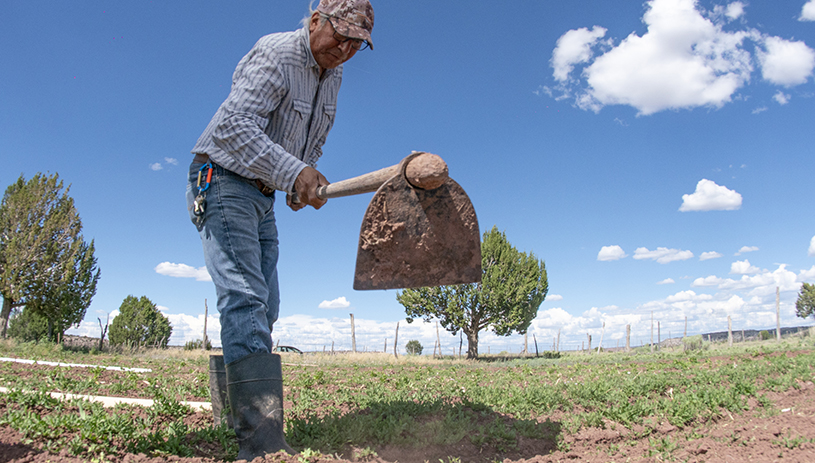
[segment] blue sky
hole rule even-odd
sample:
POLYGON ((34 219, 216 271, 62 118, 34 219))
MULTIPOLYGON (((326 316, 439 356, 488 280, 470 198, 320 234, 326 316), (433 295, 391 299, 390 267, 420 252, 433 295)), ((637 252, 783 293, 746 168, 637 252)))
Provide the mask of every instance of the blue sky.
MULTIPOLYGON (((775 327, 775 291, 779 287, 783 326, 811 324, 794 316, 794 304, 801 282, 815 282, 815 217, 811 212, 815 83, 815 1, 604 0, 481 2, 419 0, 408 2, 375 1, 374 51, 362 51, 346 64, 337 117, 318 167, 332 182, 391 165, 414 150, 434 152, 447 160, 451 176, 468 191, 483 231, 495 225, 522 251, 533 252, 547 263, 550 291, 530 329, 543 351, 561 329, 561 348, 579 347, 589 332, 597 344, 605 322, 604 346, 615 346, 631 323, 633 344, 649 341, 652 310, 664 337, 681 335, 687 316, 689 335, 726 329, 729 314, 735 329, 763 329, 775 327)), ((97 317, 113 316, 126 295, 148 296, 174 324, 173 345, 202 336, 204 300, 210 308, 209 335, 219 345, 214 289, 205 272, 199 237, 187 217, 184 192, 190 149, 228 92, 234 66, 263 34, 297 29, 309 2, 260 0, 147 2, 6 0, 0 6, 0 183, 4 189, 22 174, 57 173, 69 185, 83 221, 85 239, 94 239, 102 276, 85 321, 70 333, 99 336, 97 317)), ((276 209, 281 243, 281 319, 275 327, 274 341, 311 350, 350 348, 349 312, 355 315, 358 349, 391 349, 397 321, 401 348, 413 338, 432 350, 436 326, 418 321, 408 326, 393 291, 354 292, 352 283, 359 226, 371 195, 334 199, 319 211, 276 209)), ((500 337, 482 332, 480 351, 520 350, 522 336, 500 337)), ((445 353, 458 348, 459 338, 441 334, 445 353)))

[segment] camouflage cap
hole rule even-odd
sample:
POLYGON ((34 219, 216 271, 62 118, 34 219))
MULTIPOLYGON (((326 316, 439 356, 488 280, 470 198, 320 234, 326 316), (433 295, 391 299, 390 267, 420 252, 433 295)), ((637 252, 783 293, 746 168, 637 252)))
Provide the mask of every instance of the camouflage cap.
POLYGON ((373 50, 373 45, 371 37, 374 21, 374 12, 369 0, 321 0, 316 10, 329 16, 337 21, 332 21, 337 33, 347 37, 366 40, 373 50))

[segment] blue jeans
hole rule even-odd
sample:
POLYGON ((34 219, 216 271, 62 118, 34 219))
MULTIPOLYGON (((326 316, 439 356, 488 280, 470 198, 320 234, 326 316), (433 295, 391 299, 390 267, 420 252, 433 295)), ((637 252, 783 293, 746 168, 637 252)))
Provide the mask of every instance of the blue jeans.
POLYGON ((217 308, 220 313, 221 339, 225 363, 230 363, 257 352, 271 352, 272 346, 271 331, 279 313, 279 291, 277 265, 279 253, 278 236, 274 214, 274 196, 268 197, 262 195, 254 180, 242 177, 215 164, 210 186, 206 193, 203 221, 197 222, 192 209, 193 201, 198 193, 197 180, 201 163, 193 162, 190 166, 186 194, 187 206, 192 220, 199 232, 202 242, 206 266, 216 288, 217 308))

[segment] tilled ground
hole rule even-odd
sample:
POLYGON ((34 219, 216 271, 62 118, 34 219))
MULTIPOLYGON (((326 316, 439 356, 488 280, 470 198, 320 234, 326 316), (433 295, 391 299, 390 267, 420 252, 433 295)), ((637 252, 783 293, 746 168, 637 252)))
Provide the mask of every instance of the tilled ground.
MULTIPOLYGON (((815 385, 811 382, 800 382, 799 388, 780 393, 767 393, 774 406, 754 409, 742 414, 728 415, 717 420, 682 429, 663 423, 656 425, 656 431, 641 429, 629 429, 607 422, 604 427, 586 428, 573 435, 563 433, 559 451, 555 441, 525 439, 521 438, 516 449, 506 452, 487 447, 477 447, 465 439, 455 445, 443 446, 386 447, 370 449, 366 452, 349 447, 342 455, 325 456, 303 455, 289 456, 280 454, 267 456, 265 461, 293 463, 315 462, 346 462, 359 461, 413 463, 436 462, 535 462, 582 461, 590 462, 663 461, 715 462, 734 461, 762 462, 766 461, 815 462, 815 385)), ((54 455, 42 450, 42 442, 24 442, 20 433, 6 426, 0 428, 0 462, 84 462, 90 459, 70 456, 65 453, 54 455)), ((216 462, 223 449, 198 448, 193 459, 173 456, 157 457, 130 454, 97 458, 97 461, 124 462, 216 462)), ((199 424, 211 423, 211 418, 202 412, 187 418, 199 424)), ((563 417, 554 416, 549 419, 556 424, 563 417)))

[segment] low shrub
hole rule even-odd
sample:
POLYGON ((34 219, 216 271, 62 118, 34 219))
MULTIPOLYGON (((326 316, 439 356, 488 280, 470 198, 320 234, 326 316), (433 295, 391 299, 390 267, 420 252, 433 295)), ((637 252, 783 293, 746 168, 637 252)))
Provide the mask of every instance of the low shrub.
MULTIPOLYGON (((200 339, 196 339, 191 341, 187 341, 184 346, 184 350, 189 350, 187 351, 196 350, 202 350, 204 347, 204 341, 200 339)), ((211 350, 212 346, 210 341, 211 340, 207 339, 206 350, 211 350)))

